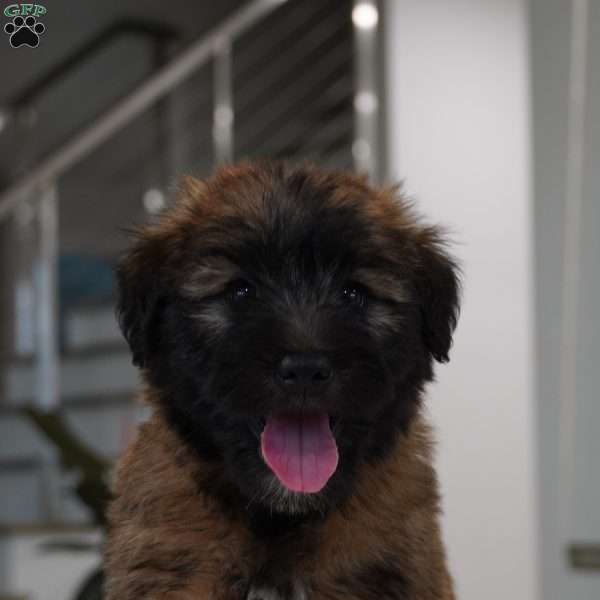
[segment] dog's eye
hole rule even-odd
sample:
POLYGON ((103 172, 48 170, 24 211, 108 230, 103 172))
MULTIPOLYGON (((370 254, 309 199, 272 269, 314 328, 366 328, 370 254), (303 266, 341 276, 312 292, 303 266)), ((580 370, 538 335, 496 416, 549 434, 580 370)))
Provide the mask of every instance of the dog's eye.
POLYGON ((250 283, 244 280, 237 280, 239 281, 233 282, 229 289, 229 294, 232 300, 238 302, 257 297, 256 296, 256 288, 250 283))
POLYGON ((344 303, 350 305, 361 307, 365 306, 368 294, 364 287, 359 284, 352 283, 348 283, 341 289, 341 298, 344 303))

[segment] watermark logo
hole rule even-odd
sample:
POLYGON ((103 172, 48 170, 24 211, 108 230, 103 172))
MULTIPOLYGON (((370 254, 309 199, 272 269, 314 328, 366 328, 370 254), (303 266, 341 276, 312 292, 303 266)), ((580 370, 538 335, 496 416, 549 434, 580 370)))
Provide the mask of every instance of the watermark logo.
POLYGON ((45 25, 39 21, 39 17, 45 15, 47 11, 44 5, 36 4, 12 4, 5 7, 3 12, 5 17, 13 19, 4 25, 4 31, 9 37, 10 44, 14 49, 23 46, 34 48, 39 45, 40 37, 46 30, 45 25))

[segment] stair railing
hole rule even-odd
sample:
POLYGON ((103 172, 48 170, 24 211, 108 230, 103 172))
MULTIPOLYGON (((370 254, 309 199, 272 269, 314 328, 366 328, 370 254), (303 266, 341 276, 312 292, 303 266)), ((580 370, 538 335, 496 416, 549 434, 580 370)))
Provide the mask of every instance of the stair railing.
MULTIPOLYGON (((60 362, 58 332, 58 218, 59 177, 127 125, 157 101, 163 98, 201 67, 212 60, 214 65, 213 148, 216 162, 227 162, 233 158, 233 136, 234 114, 232 98, 232 45, 235 39, 288 0, 252 0, 190 46, 178 56, 158 70, 129 94, 41 162, 0 194, 0 223, 25 207, 29 207, 25 212, 32 213, 37 238, 32 279, 35 310, 34 329, 34 352, 37 382, 36 406, 44 410, 53 410, 60 404, 60 362)), ((377 47, 378 0, 354 0, 355 49, 356 53, 355 137, 352 150, 356 168, 376 179, 381 178, 381 143, 380 99, 378 93, 377 76, 380 70, 377 47)))

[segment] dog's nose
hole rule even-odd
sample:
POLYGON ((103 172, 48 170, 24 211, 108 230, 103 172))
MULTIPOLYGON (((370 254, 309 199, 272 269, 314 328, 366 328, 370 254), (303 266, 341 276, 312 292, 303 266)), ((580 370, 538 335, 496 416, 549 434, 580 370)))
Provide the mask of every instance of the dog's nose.
POLYGON ((333 369, 330 360, 322 354, 316 353, 296 353, 286 355, 279 364, 276 371, 276 376, 281 385, 290 390, 294 388, 300 388, 313 389, 322 387, 332 379, 333 373, 333 369))

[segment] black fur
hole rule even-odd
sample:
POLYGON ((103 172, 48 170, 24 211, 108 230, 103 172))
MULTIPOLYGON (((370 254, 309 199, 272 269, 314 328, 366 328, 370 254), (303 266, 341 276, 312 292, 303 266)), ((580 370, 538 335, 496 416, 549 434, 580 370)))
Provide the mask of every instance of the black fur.
POLYGON ((331 201, 336 186, 331 183, 316 183, 301 169, 290 172, 275 168, 270 188, 263 193, 259 225, 241 216, 214 216, 205 222, 143 234, 119 267, 119 319, 136 364, 142 366, 149 384, 159 392, 161 409, 184 441, 217 467, 198 482, 201 490, 218 498, 229 513, 242 515, 267 536, 279 511, 288 527, 320 515, 349 496, 360 462, 380 460, 392 449, 396 437, 402 434, 416 410, 424 383, 432 378, 432 360, 446 361, 459 302, 455 267, 436 241, 420 242, 423 230, 387 231, 385 223, 374 223, 365 213, 363 196, 337 205, 331 201), (339 467, 323 491, 299 509, 303 517, 293 517, 274 504, 265 487, 272 475, 258 453, 260 434, 266 415, 291 406, 329 412, 340 455, 339 467), (322 395, 303 398, 290 397, 274 382, 274 370, 284 354, 291 351, 317 351, 325 353, 334 365, 335 379, 322 395), (256 296, 238 302, 227 289, 209 297, 190 298, 181 292, 181 282, 206 255, 220 255, 236 265, 243 277, 256 291, 256 296), (364 305, 346 303, 341 292, 358 268, 392 270, 412 296, 403 302, 370 294, 364 305), (204 329, 193 315, 208 309, 218 312, 228 326, 216 336, 204 329), (401 319, 398 327, 375 332, 369 316, 378 309, 401 319), (374 238, 386 239, 385 248, 374 238))
POLYGON ((396 562, 395 557, 388 556, 375 563, 359 567, 353 574, 340 578, 337 583, 338 587, 346 591, 346 595, 360 598, 366 600, 404 600, 411 597, 411 588, 408 580, 402 573, 402 569, 396 562))

